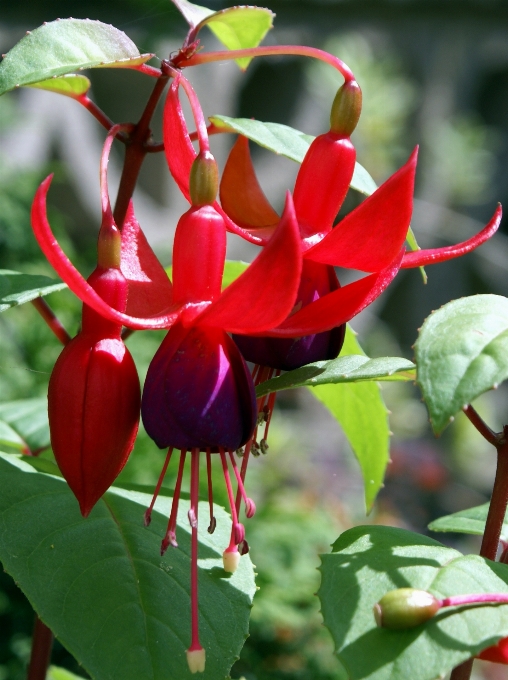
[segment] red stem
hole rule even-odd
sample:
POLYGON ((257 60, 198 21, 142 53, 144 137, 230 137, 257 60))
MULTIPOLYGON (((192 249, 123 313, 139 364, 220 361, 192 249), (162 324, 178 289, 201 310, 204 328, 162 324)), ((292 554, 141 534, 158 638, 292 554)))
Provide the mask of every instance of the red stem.
POLYGON ((53 638, 52 631, 36 616, 34 625, 31 655, 27 676, 27 680, 46 680, 47 671, 50 661, 53 638))
POLYGON ((191 483, 190 492, 191 500, 190 505, 193 519, 191 533, 191 643, 189 651, 193 651, 202 649, 199 638, 198 588, 198 505, 199 483, 199 449, 193 448, 191 454, 191 483))
POLYGON ((62 344, 65 345, 71 340, 71 336, 67 332, 48 304, 43 298, 39 297, 32 301, 33 306, 37 310, 48 326, 62 344))
POLYGON ((464 413, 479 432, 489 443, 496 447, 500 444, 503 437, 503 433, 496 433, 484 422, 472 405, 469 405, 463 408, 464 413))
POLYGON ((250 57, 291 55, 315 58, 324 62, 330 65, 342 74, 346 82, 354 80, 354 76, 352 72, 346 64, 336 57, 321 49, 306 46, 288 45, 280 46, 268 46, 237 50, 208 52, 199 52, 187 59, 182 55, 183 59, 179 63, 175 60, 175 66, 184 67, 196 66, 202 64, 218 61, 222 61, 250 57))

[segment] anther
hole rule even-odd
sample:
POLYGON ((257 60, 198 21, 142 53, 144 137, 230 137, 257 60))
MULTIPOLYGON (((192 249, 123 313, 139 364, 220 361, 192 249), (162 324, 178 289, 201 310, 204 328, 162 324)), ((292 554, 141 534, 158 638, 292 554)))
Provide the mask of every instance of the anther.
POLYGON ((260 440, 260 449, 262 454, 266 454, 268 452, 269 446, 266 440, 264 438, 260 440))

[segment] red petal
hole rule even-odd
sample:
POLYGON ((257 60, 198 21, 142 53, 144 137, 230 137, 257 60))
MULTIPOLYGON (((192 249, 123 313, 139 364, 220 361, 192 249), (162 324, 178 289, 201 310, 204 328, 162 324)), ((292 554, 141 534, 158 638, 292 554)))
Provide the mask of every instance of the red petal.
POLYGON ((477 234, 473 237, 463 242, 452 246, 434 249, 422 250, 411 252, 407 252, 404 256, 401 268, 409 268, 433 264, 459 257, 472 251, 489 239, 498 230, 502 216, 502 207, 499 205, 489 223, 477 234))
POLYGON ((270 227, 273 233, 279 221, 279 217, 268 201, 257 179, 250 155, 248 138, 240 135, 231 150, 223 172, 220 187, 220 194, 221 204, 224 210, 234 222, 244 229, 249 230, 270 227))
POLYGON ((503 638, 495 645, 483 650, 477 657, 483 660, 490 661, 495 663, 508 664, 508 638, 503 638))
MULTIPOLYGON (((190 203, 189 184, 190 170, 196 154, 190 138, 178 95, 178 81, 173 81, 167 96, 164 110, 163 123, 163 137, 166 157, 171 174, 186 198, 190 203)), ((250 233, 236 224, 224 211, 216 201, 213 206, 224 218, 228 231, 235 233, 251 243, 261 244, 266 243, 270 234, 259 233, 255 235, 250 233)))
POLYGON ((108 305, 87 282, 75 268, 60 247, 50 228, 46 213, 46 197, 52 178, 51 174, 40 185, 34 198, 31 214, 31 221, 34 234, 43 252, 51 265, 74 293, 84 302, 105 318, 115 322, 120 323, 134 329, 170 328, 179 317, 183 309, 181 305, 168 306, 165 314, 157 317, 141 318, 133 317, 119 312, 108 305))
POLYGON ((403 253, 402 249, 397 259, 381 272, 366 277, 332 292, 311 303, 290 317, 277 328, 263 334, 270 337, 298 337, 323 332, 347 322, 375 300, 385 289, 393 279, 399 270, 403 253))
POLYGON ((258 256, 245 272, 224 291, 219 299, 210 306, 199 318, 199 324, 218 327, 233 333, 248 334, 264 331, 277 325, 287 317, 294 305, 299 284, 302 265, 301 246, 298 226, 291 197, 288 192, 284 213, 273 236, 258 256))
POLYGON ((321 263, 368 272, 375 272, 385 268, 395 259, 405 241, 412 214, 414 182, 417 156, 416 148, 407 163, 394 174, 369 197, 346 217, 328 234, 320 242, 305 253, 305 257, 321 263))
POLYGON ((126 313, 133 316, 152 316, 162 313, 172 302, 172 285, 165 271, 153 251, 139 225, 134 214, 132 201, 130 201, 122 232, 121 270, 129 284, 129 290, 126 313))

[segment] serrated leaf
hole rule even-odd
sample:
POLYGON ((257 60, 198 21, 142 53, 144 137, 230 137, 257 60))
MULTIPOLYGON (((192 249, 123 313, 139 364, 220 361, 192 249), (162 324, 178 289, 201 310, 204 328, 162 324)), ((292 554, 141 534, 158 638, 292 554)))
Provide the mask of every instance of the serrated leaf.
POLYGON ((49 426, 47 408, 47 400, 45 397, 0 403, 0 419, 7 423, 29 448, 31 452, 39 451, 49 447, 50 441, 49 426))
POLYGON ((508 594, 508 566, 471 555, 465 556, 429 538, 400 529, 387 527, 365 526, 346 531, 334 544, 332 554, 322 556, 322 583, 319 593, 324 621, 333 637, 339 657, 348 669, 351 680, 433 680, 508 634, 508 605, 464 608, 448 608, 440 612, 431 620, 412 629, 395 631, 378 628, 375 624, 372 608, 387 592, 400 587, 411 587, 427 590, 439 598, 455 595, 495 592, 508 594))
MULTIPOLYGON (((230 50, 247 49, 257 47, 263 39, 268 31, 272 28, 274 15, 269 9, 250 6, 240 6, 227 8, 209 15, 201 21, 197 29, 198 31, 202 26, 207 25, 223 45, 230 50)), ((252 59, 248 57, 235 60, 241 69, 245 70, 252 59)))
POLYGON ((83 676, 78 676, 70 672, 66 669, 54 666, 50 666, 47 673, 46 680, 84 680, 83 676))
MULTIPOLYGON (((189 501, 181 500, 178 527, 179 549, 171 549, 161 558, 160 543, 166 528, 171 499, 159 498, 149 528, 143 526, 143 512, 150 500, 150 495, 112 488, 95 507, 87 520, 81 517, 76 500, 63 480, 39 473, 14 455, 0 454, 0 558, 6 571, 12 575, 42 620, 50 627, 61 642, 96 680, 119 678, 123 680, 165 680, 169 677, 184 680, 191 677, 186 660, 186 650, 190 643, 190 528, 187 516, 189 501)), ((222 552, 229 542, 231 523, 224 510, 216 507, 217 528, 213 536, 207 534, 205 521, 199 527, 199 594, 201 642, 206 651, 206 678, 224 680, 247 635, 249 613, 255 588, 253 567, 248 556, 243 556, 236 574, 226 574, 222 567, 222 552)), ((199 503, 202 514, 207 515, 208 503, 199 503)))
POLYGON ((12 307, 32 301, 38 297, 47 295, 67 288, 66 284, 42 275, 30 275, 8 270, 0 270, 0 313, 12 307))
POLYGON ((126 34, 111 25, 87 19, 74 19, 70 18, 49 22, 27 34, 6 54, 0 65, 0 95, 19 86, 27 85, 46 80, 54 76, 61 76, 77 70, 96 67, 133 68, 149 60, 154 55, 150 54, 141 55, 137 47, 126 34))
MULTIPOLYGON (((483 535, 485 531, 485 526, 490 503, 486 503, 479 506, 467 509, 445 516, 439 518, 430 523, 428 527, 431 531, 440 532, 452 532, 469 534, 474 535, 483 535)), ((508 514, 507 514, 502 525, 501 538, 506 541, 508 540, 508 514)))
POLYGON ((31 84, 29 87, 45 90, 71 97, 72 98, 78 98, 87 93, 91 86, 91 82, 86 76, 73 74, 69 74, 63 76, 50 78, 50 79, 31 84))
POLYGON ((485 392, 495 387, 508 377, 508 299, 494 295, 478 295, 450 302, 429 316, 422 326, 415 348, 417 371, 417 381, 420 386, 429 411, 432 427, 435 433, 439 434, 460 410, 485 392))
POLYGON ((415 380, 415 365, 406 359, 395 357, 383 357, 371 359, 363 355, 350 355, 348 356, 341 356, 334 360, 314 362, 298 369, 290 371, 279 377, 272 379, 260 384, 256 391, 258 397, 274 392, 301 386, 314 386, 326 384, 349 383, 368 381, 386 381, 415 380))
MULTIPOLYGON (((297 162, 301 163, 314 137, 285 125, 274 123, 265 123, 255 120, 243 118, 233 118, 221 115, 210 116, 210 121, 217 127, 227 131, 241 134, 263 147, 277 154, 282 155, 297 162)), ((350 187, 366 195, 372 194, 376 190, 377 185, 364 167, 357 162, 350 187)))

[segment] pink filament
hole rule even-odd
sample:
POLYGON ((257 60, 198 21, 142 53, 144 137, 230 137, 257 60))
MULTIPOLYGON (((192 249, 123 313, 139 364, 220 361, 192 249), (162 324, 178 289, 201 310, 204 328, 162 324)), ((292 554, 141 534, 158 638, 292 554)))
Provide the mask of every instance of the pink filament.
POLYGON ((233 549, 240 543, 243 538, 239 541, 236 540, 242 532, 238 520, 238 516, 233 491, 224 449, 219 446, 219 451, 222 464, 224 477, 228 494, 229 501, 233 524, 230 544, 228 548, 229 551, 233 549))
POLYGON ((191 643, 189 651, 194 651, 202 649, 199 638, 198 590, 198 566, 197 562, 198 558, 198 506, 199 482, 199 448, 193 448, 191 452, 191 471, 190 494, 190 513, 194 519, 191 523, 191 643))
POLYGON ((154 505, 160 491, 161 486, 167 470, 168 465, 170 461, 173 450, 173 447, 169 447, 167 455, 165 461, 154 492, 152 500, 149 507, 145 512, 144 519, 145 526, 149 526, 151 520, 151 516, 154 505))
POLYGON ((213 513, 213 491, 212 482, 211 459, 211 452, 209 447, 206 450, 207 475, 208 483, 208 498, 209 502, 210 522, 208 529, 208 531, 211 535, 215 530, 216 526, 216 520, 213 513))
POLYGON ((186 455, 186 451, 184 448, 181 453, 179 466, 170 515, 167 528, 166 534, 161 544, 161 556, 166 551, 170 544, 174 547, 178 546, 176 539, 176 525, 179 501, 184 467, 186 455))

